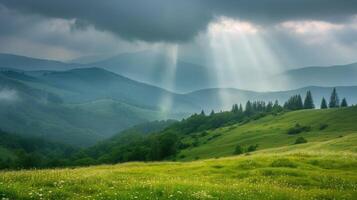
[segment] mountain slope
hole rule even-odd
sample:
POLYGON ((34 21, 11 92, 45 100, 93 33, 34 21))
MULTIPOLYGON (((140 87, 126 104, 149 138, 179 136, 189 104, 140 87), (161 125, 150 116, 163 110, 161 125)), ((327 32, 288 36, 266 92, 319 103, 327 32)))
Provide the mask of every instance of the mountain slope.
MULTIPOLYGON (((185 162, 135 162, 116 165, 104 165, 72 169, 31 170, 23 171, 10 171, 0 172, 0 192, 4 198, 17 199, 31 198, 66 199, 84 199, 91 198, 120 199, 247 199, 355 199, 356 195, 357 175, 357 148, 356 106, 354 108, 323 110, 312 110, 291 112, 276 116, 269 116, 244 124, 238 124, 210 132, 219 131, 223 135, 186 151, 186 160, 199 156, 200 158, 211 157, 213 159, 185 162), (308 139, 308 144, 292 144, 296 135, 286 138, 286 129, 297 122, 312 125, 312 131, 305 133, 299 133, 308 139), (240 143, 259 143, 258 151, 242 155, 223 158, 217 157, 233 155, 235 145, 240 143), (315 130, 320 122, 328 123, 328 127, 322 130, 315 130), (217 147, 219 141, 223 148, 217 147), (227 144, 221 142, 226 138, 227 144), (195 148, 201 150, 195 152, 195 148)), ((200 142, 206 138, 199 138, 200 142)))
POLYGON ((7 73, 0 75, 0 119, 2 123, 0 128, 9 132, 14 132, 22 135, 42 137, 53 141, 57 141, 68 144, 84 146, 92 144, 99 140, 110 136, 115 133, 138 123, 142 123, 150 120, 161 119, 165 117, 178 117, 169 114, 164 116, 160 111, 150 109, 142 108, 119 101, 108 99, 103 99, 95 101, 72 104, 66 103, 60 96, 53 92, 58 92, 50 87, 43 89, 46 85, 42 80, 27 76, 23 74, 12 74, 7 73), (38 88, 30 86, 35 83, 37 84, 38 88))
POLYGON ((0 127, 5 130, 23 135, 36 136, 68 144, 84 146, 93 144, 99 140, 109 137, 117 132, 137 124, 153 120, 172 118, 181 118, 194 109, 191 103, 185 101, 181 95, 171 93, 162 89, 134 81, 99 68, 85 68, 61 72, 43 71, 27 72, 23 71, 5 70, 0 73, 0 118, 3 122, 0 127), (162 111, 165 105, 161 104, 166 97, 172 98, 172 105, 176 113, 170 110, 162 111))
POLYGON ((141 51, 143 52, 121 54, 117 56, 87 65, 94 67, 100 67, 133 79, 173 91, 180 92, 186 92, 204 88, 213 87, 215 86, 215 77, 211 74, 209 69, 205 67, 180 60, 174 62, 172 56, 166 53, 151 51, 141 51))
POLYGON ((170 98, 171 102, 171 107, 176 111, 182 112, 194 110, 199 110, 199 108, 186 101, 182 96, 157 87, 135 81, 100 68, 84 68, 80 69, 76 69, 62 72, 45 72, 36 76, 36 78, 46 82, 52 86, 76 93, 68 96, 63 96, 63 98, 75 103, 80 102, 84 102, 102 99, 105 98, 111 98, 131 105, 153 109, 166 109, 163 102, 166 98, 170 98))
MULTIPOLYGON (((273 148, 278 147, 283 147, 280 152, 287 151, 283 149, 293 150, 299 146, 293 145, 296 139, 302 136, 307 139, 308 144, 306 144, 307 150, 315 150, 324 149, 334 151, 348 151, 353 153, 357 153, 357 146, 352 144, 357 143, 357 127, 356 123, 357 117, 357 106, 348 108, 321 110, 306 110, 290 112, 275 116, 271 115, 245 124, 238 124, 231 126, 223 127, 215 130, 209 131, 207 135, 198 139, 199 145, 182 151, 177 157, 186 160, 190 160, 198 158, 209 158, 232 155, 235 149, 238 144, 245 148, 251 145, 258 145, 258 150, 273 148), (303 126, 311 127, 310 131, 292 135, 288 134, 289 129, 293 128, 297 123, 303 126), (219 134, 219 137, 209 140, 212 136, 219 134), (322 125, 326 126, 324 129, 322 125)), ((185 142, 192 142, 192 138, 187 138, 185 142)))
POLYGON ((33 58, 22 56, 17 55, 7 54, 0 53, 0 68, 11 69, 15 69, 28 71, 39 70, 49 70, 60 71, 67 70, 75 68, 79 68, 83 66, 79 64, 73 64, 65 63, 57 61, 41 59, 33 58))
POLYGON ((327 87, 340 86, 350 86, 357 85, 357 79, 354 77, 357 77, 357 63, 351 63, 353 64, 324 67, 309 67, 291 70, 284 73, 275 77, 270 77, 278 83, 280 82, 280 85, 275 85, 279 88, 283 89, 299 88, 309 86, 323 86, 327 87), (282 84, 281 83, 285 83, 285 87, 281 88, 282 84))

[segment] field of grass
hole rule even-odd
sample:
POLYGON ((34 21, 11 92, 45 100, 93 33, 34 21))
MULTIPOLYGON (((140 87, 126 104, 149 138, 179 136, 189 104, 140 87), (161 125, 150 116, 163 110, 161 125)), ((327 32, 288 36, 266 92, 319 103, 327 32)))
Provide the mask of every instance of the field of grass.
POLYGON ((172 199, 282 199, 357 199, 357 108, 318 110, 291 112, 276 116, 269 116, 241 125, 235 125, 211 131, 205 136, 199 138, 200 145, 186 150, 181 153, 187 155, 184 159, 191 160, 197 157, 209 159, 193 161, 167 162, 137 162, 114 165, 105 165, 81 168, 11 171, 0 172, 0 199, 172 199), (231 156, 237 143, 244 145, 259 144, 257 151, 236 156, 231 156), (297 123, 311 127, 311 131, 300 133, 296 135, 288 135, 286 131, 297 123), (295 145, 293 144, 298 135, 307 138, 308 143, 295 145), (321 123, 329 125, 320 130, 321 123), (222 134, 209 140, 214 134, 222 134))
MULTIPOLYGON (((193 160, 199 158, 212 158, 232 155, 235 149, 238 144, 244 147, 251 145, 258 145, 258 150, 286 146, 292 146, 297 138, 302 136, 308 140, 308 146, 314 147, 317 151, 322 144, 332 150, 344 150, 357 153, 357 107, 351 107, 342 109, 312 110, 304 110, 284 113, 277 116, 272 115, 244 124, 225 127, 217 129, 212 131, 208 131, 204 137, 198 137, 199 144, 195 147, 191 147, 182 151, 176 159, 185 160, 193 160), (288 130, 298 124, 302 126, 307 126, 312 127, 310 131, 292 135, 287 134, 288 130), (348 140, 349 144, 334 145, 333 142, 340 142, 348 140), (322 125, 326 126, 321 130, 322 125)), ((195 139, 188 137, 185 142, 191 143, 195 139)))
POLYGON ((7 172, 0 172, 0 194, 3 199, 180 199, 184 200, 189 199, 357 199, 357 155, 353 153, 314 152, 301 150, 283 154, 266 152, 226 158, 187 162, 130 163, 117 165, 106 165, 93 167, 72 169, 42 170, 7 172))

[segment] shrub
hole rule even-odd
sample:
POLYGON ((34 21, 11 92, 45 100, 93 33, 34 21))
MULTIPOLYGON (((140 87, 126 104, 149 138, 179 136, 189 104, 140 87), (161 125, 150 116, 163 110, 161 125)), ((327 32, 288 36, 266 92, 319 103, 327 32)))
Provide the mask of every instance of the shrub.
POLYGON ((302 132, 308 132, 312 129, 311 128, 310 126, 301 126, 301 125, 297 123, 294 127, 290 128, 287 133, 290 135, 298 134, 302 132))
POLYGON ((295 144, 300 144, 307 143, 307 140, 306 139, 302 137, 298 137, 295 142, 295 144))
POLYGON ((326 124, 320 124, 319 130, 323 130, 327 128, 329 126, 326 124))
POLYGON ((247 149, 247 152, 251 152, 255 151, 258 147, 258 144, 254 145, 250 145, 247 149))
POLYGON ((243 148, 238 144, 235 149, 234 154, 237 155, 244 153, 243 148))

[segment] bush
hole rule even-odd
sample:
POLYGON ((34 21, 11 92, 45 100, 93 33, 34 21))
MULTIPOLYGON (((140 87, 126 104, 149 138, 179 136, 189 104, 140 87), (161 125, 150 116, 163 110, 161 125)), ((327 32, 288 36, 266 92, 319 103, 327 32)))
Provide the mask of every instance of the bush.
POLYGON ((234 154, 237 155, 244 153, 243 148, 238 144, 235 149, 234 154))
POLYGON ((298 137, 295 142, 295 144, 300 144, 307 143, 307 140, 306 139, 302 137, 298 137))
POLYGON ((258 144, 254 145, 250 145, 247 149, 247 152, 251 152, 255 151, 258 147, 258 144))
POLYGON ((298 134, 302 132, 308 132, 312 129, 311 128, 310 126, 301 126, 301 125, 297 123, 294 127, 290 128, 287 133, 290 135, 293 135, 298 134))
POLYGON ((326 124, 320 124, 319 130, 323 130, 327 128, 329 126, 326 124))

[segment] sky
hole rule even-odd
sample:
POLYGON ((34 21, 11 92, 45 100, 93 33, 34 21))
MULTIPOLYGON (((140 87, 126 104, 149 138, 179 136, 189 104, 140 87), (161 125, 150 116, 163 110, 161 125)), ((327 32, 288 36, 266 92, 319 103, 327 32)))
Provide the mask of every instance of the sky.
POLYGON ((315 65, 322 66, 357 62, 357 1, 347 0, 240 0, 107 0, 103 1, 93 0, 0 0, 0 52, 65 61, 84 56, 109 56, 127 52, 133 52, 158 48, 167 49, 168 45, 177 48, 177 58, 212 68, 223 73, 240 71, 243 77, 253 72, 258 71, 262 74, 270 72, 274 73, 287 69, 315 65))

